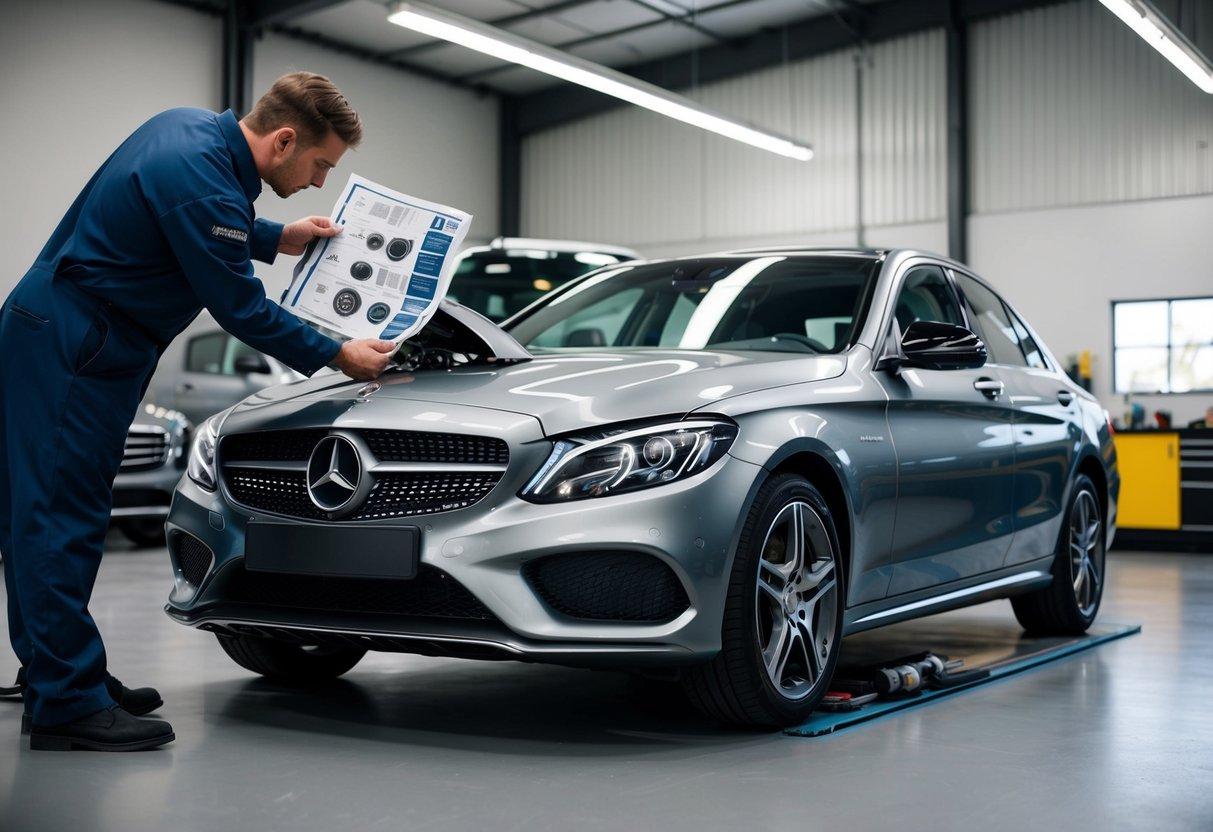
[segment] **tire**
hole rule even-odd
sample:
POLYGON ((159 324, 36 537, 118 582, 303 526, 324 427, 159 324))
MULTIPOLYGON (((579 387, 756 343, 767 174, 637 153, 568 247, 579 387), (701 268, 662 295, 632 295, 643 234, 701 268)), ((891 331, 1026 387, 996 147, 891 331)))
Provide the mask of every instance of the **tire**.
POLYGON ((165 528, 163 518, 138 518, 122 520, 118 524, 118 528, 127 539, 139 548, 152 548, 166 545, 165 528))
POLYGON ((335 679, 352 669, 363 657, 367 651, 345 647, 322 647, 310 648, 295 644, 248 636, 232 636, 217 634, 217 639, 227 655, 243 668, 278 682, 299 685, 311 684, 335 679))
POLYGON ((771 728, 801 724, 825 694, 837 663, 841 642, 846 577, 834 521, 820 492, 802 477, 790 474, 773 477, 761 487, 745 522, 734 559, 724 610, 721 651, 709 662, 687 669, 681 683, 692 703, 708 717, 732 725, 771 728), (783 546, 798 522, 804 555, 799 569, 787 563, 789 551, 783 546), (791 577, 781 586, 780 567, 791 577), (802 649, 810 639, 816 648, 810 652, 802 649), (785 631, 786 642, 776 638, 785 631))
POLYGON ((1012 598, 1011 602, 1017 620, 1030 635, 1082 635, 1091 626, 1098 612, 1106 576, 1104 512, 1094 485, 1089 477, 1080 474, 1075 480, 1052 567, 1053 580, 1047 587, 1012 598))

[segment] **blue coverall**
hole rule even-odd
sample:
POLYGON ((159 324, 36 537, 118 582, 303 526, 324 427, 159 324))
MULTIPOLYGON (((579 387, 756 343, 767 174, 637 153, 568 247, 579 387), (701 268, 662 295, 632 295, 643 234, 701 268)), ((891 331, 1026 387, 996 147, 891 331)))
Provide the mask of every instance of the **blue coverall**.
POLYGON ((27 674, 26 705, 36 726, 64 724, 110 706, 104 646, 88 606, 100 561, 111 509, 111 488, 122 458, 126 434, 163 348, 206 307, 222 327, 254 348, 274 356, 308 376, 334 359, 340 345, 267 299, 250 259, 273 262, 283 226, 255 218, 253 203, 262 188, 250 149, 233 113, 182 108, 156 115, 134 132, 97 171, 70 208, 35 262, 0 308, 0 548, 3 554, 11 642, 27 674))

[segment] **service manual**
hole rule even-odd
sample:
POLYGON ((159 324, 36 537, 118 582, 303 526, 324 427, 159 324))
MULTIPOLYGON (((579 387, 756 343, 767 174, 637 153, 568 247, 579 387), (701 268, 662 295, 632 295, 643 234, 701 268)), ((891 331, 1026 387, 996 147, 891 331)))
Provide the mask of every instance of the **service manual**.
POLYGON ((340 235, 316 241, 301 258, 288 289, 282 297, 282 305, 300 317, 323 326, 349 338, 379 338, 400 343, 422 329, 445 296, 451 279, 454 259, 471 225, 471 214, 403 194, 352 174, 333 208, 331 221, 344 229, 340 235))

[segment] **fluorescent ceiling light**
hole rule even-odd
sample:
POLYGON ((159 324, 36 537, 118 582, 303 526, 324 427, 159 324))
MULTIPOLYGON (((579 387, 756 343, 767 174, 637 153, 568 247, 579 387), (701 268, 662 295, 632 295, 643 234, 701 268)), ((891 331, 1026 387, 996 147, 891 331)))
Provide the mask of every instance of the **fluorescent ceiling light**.
POLYGON ((396 25, 443 40, 595 90, 717 134, 801 161, 812 159, 813 151, 809 145, 750 125, 706 108, 689 99, 603 66, 518 36, 487 24, 422 3, 398 2, 388 20, 396 25))
POLYGON ((1206 93, 1213 94, 1213 68, 1208 61, 1173 24, 1160 14, 1148 3, 1137 0, 1099 0, 1104 5, 1193 82, 1198 87, 1206 93))

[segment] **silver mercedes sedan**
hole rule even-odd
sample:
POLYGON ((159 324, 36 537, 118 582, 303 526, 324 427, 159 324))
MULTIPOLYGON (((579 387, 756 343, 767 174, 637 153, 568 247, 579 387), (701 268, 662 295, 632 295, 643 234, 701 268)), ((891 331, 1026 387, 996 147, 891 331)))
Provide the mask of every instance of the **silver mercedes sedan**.
POLYGON ((1082 633, 1095 619, 1105 581, 1105 551, 1113 536, 1119 480, 1107 416, 1093 397, 1067 378, 1038 335, 993 289, 960 263, 918 251, 771 249, 617 265, 590 272, 543 297, 498 327, 452 303, 401 354, 402 365, 368 385, 326 377, 265 389, 201 426, 166 525, 176 580, 166 611, 176 621, 215 633, 227 654, 248 670, 289 682, 342 675, 369 650, 676 671, 693 702, 715 719, 763 727, 802 721, 826 690, 845 634, 988 600, 1007 597, 1020 624, 1031 633, 1082 633))

